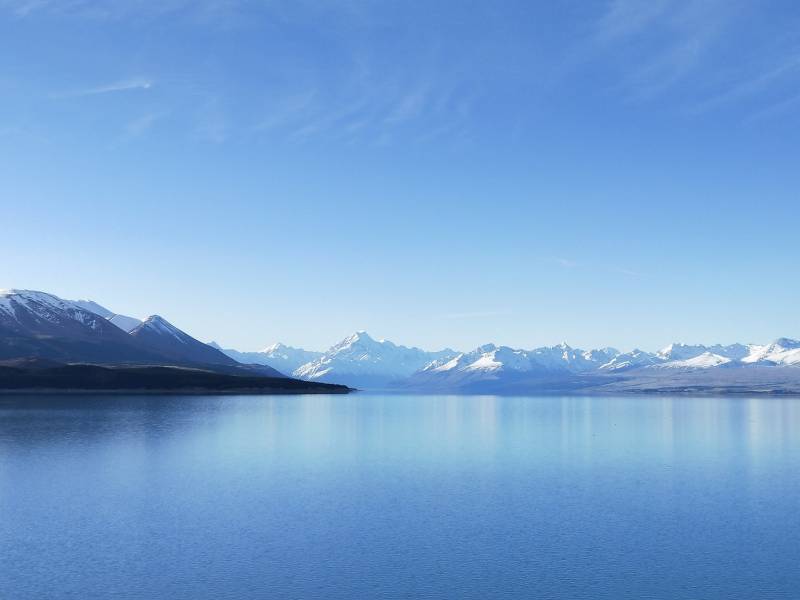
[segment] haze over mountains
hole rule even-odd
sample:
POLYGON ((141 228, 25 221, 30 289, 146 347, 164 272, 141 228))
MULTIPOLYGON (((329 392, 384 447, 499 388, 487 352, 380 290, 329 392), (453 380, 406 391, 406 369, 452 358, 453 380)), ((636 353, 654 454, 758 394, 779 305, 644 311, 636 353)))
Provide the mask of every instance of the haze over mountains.
POLYGON ((800 341, 782 337, 769 344, 693 345, 674 343, 655 353, 638 350, 623 352, 611 347, 583 350, 563 344, 527 350, 487 344, 463 353, 448 348, 432 352, 375 339, 363 331, 354 333, 324 352, 309 351, 275 343, 259 352, 243 352, 201 342, 156 314, 142 321, 116 313, 91 300, 68 301, 43 292, 20 290, 0 291, 0 364, 36 360, 120 367, 163 366, 200 369, 241 376, 291 377, 309 382, 342 384, 362 389, 457 393, 600 392, 646 391, 720 391, 800 393, 800 341))
MULTIPOLYGON (((363 389, 404 390, 469 393, 522 393, 547 390, 556 391, 583 390, 588 391, 715 391, 731 386, 737 390, 785 392, 800 391, 800 342, 786 338, 779 339, 770 344, 696 345, 674 343, 655 353, 638 350, 623 352, 611 347, 584 350, 564 344, 527 350, 487 344, 468 352, 459 352, 449 349, 432 352, 397 345, 385 340, 376 340, 360 330, 289 373, 293 376, 311 381, 336 382, 363 389)), ((224 350, 231 357, 251 357, 256 354, 261 363, 277 367, 282 357, 271 358, 269 352, 247 353, 224 350)), ((275 346, 299 360, 302 356, 317 354, 279 344, 275 346)))
POLYGON ((223 352, 228 356, 241 363, 265 365, 276 369, 282 373, 290 374, 303 365, 323 356, 322 352, 309 351, 287 346, 281 343, 276 343, 260 351, 246 352, 241 352, 234 349, 223 349, 213 341, 208 344, 214 348, 223 352))

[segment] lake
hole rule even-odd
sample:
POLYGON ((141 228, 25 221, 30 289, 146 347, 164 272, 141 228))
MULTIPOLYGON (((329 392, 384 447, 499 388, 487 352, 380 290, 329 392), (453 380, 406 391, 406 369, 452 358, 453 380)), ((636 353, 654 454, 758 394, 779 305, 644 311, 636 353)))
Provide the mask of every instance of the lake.
POLYGON ((648 397, 462 397, 353 394, 348 396, 0 396, 0 599, 249 599, 490 598, 593 599, 798 599, 800 589, 800 398, 648 397))

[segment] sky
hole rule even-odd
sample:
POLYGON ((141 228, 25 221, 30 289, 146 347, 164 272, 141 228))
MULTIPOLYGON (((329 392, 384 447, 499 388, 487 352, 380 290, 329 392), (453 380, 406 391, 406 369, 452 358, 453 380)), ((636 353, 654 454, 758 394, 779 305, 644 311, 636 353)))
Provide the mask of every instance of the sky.
POLYGON ((781 336, 800 337, 800 6, 794 1, 752 0, 396 1, 332 0, 0 0, 0 229, 6 256, 0 263, 0 288, 38 289, 71 299, 90 298, 117 312, 140 317, 158 313, 197 338, 248 351, 276 342, 323 350, 357 329, 410 346, 467 349, 489 342, 527 348, 566 342, 574 346, 656 349, 674 341, 697 343, 765 342, 781 336))

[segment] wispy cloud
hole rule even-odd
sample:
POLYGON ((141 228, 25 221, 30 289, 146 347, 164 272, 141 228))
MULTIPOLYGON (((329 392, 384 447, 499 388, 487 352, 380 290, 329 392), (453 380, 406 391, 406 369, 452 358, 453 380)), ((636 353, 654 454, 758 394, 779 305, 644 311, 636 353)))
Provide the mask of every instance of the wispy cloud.
POLYGON ((612 0, 595 24, 594 45, 600 47, 606 56, 609 49, 624 50, 624 84, 632 101, 650 98, 670 88, 697 70, 736 15, 741 3, 718 0, 612 0))
POLYGON ((800 106, 800 93, 770 105, 752 114, 748 117, 744 119, 744 124, 748 125, 785 114, 800 106))
POLYGON ((18 17, 25 17, 38 11, 43 10, 51 6, 52 4, 51 0, 0 0, 0 8, 10 11, 18 17))
POLYGON ((319 92, 315 89, 311 89, 306 91, 298 93, 291 93, 276 102, 274 102, 267 108, 267 114, 262 120, 258 122, 254 128, 256 132, 265 132, 290 126, 295 125, 313 110, 315 100, 319 92))
POLYGON ((780 62, 770 68, 759 68, 755 74, 736 81, 725 90, 695 105, 689 112, 693 114, 701 114, 711 110, 719 108, 735 101, 754 96, 766 91, 777 84, 800 73, 800 52, 796 52, 787 56, 782 56, 780 62))
MULTIPOLYGON (((242 135, 299 144, 327 141, 348 145, 390 145, 404 141, 422 145, 449 139, 456 142, 469 134, 474 105, 483 94, 492 93, 478 83, 468 53, 450 51, 440 32, 426 29, 417 41, 392 41, 390 51, 404 58, 387 64, 387 49, 373 40, 374 28, 391 26, 389 13, 377 5, 351 0, 337 0, 328 3, 263 0, 69 0, 0 0, 0 11, 9 9, 24 19, 51 18, 114 21, 139 24, 165 18, 205 28, 251 27, 290 25, 263 47, 272 49, 249 75, 248 98, 240 100, 236 86, 227 87, 216 69, 230 57, 221 55, 205 64, 198 60, 178 76, 164 72, 159 74, 159 84, 170 83, 163 93, 174 101, 178 95, 217 96, 220 106, 215 109, 193 100, 187 116, 194 138, 221 141, 242 135), (308 37, 324 27, 335 61, 309 48, 298 48, 288 32, 296 29, 308 37), (189 85, 178 82, 182 78, 193 79, 189 85)), ((138 77, 51 94, 58 98, 78 98, 125 92, 142 92, 155 86, 155 80, 138 77)))
POLYGON ((166 113, 147 113, 130 121, 126 126, 125 129, 126 138, 131 139, 141 137, 151 130, 156 122, 166 116, 166 113))
POLYGON ((569 269, 573 269, 578 267, 581 265, 576 261, 568 258, 562 257, 555 257, 546 260, 562 268, 569 269))
POLYGON ((398 123, 407 121, 418 117, 424 109, 428 96, 428 90, 426 84, 421 87, 405 94, 400 97, 385 119, 386 123, 398 123))
POLYGON ((151 79, 137 78, 115 81, 114 83, 91 87, 53 94, 54 98, 66 98, 99 95, 113 93, 131 91, 149 90, 155 85, 151 79))
POLYGON ((219 20, 226 21, 232 15, 239 15, 246 7, 248 3, 244 0, 161 0, 154 2, 143 0, 0 0, 0 9, 8 10, 19 18, 32 18, 39 14, 50 14, 97 20, 116 20, 139 17, 154 17, 182 12, 205 21, 219 20))
POLYGON ((668 0, 614 0, 608 4, 607 8, 595 25, 595 34, 600 41, 610 41, 640 33, 647 28, 667 10, 672 2, 668 0))

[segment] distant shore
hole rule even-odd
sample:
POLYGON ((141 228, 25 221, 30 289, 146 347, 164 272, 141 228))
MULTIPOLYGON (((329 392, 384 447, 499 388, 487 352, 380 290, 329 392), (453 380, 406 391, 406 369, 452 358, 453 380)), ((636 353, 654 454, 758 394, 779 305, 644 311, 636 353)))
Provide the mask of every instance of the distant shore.
POLYGON ((169 367, 114 367, 86 364, 74 364, 48 368, 0 367, 0 393, 135 394, 186 394, 205 395, 228 394, 269 395, 284 394, 345 394, 354 390, 343 385, 304 381, 290 378, 247 375, 235 375, 206 370, 169 367))
POLYGON ((306 389, 302 391, 289 388, 282 389, 278 388, 261 389, 257 388, 251 388, 220 390, 191 388, 183 389, 143 389, 139 388, 121 389, 73 388, 0 388, 0 396, 19 395, 41 395, 45 394, 62 395, 179 395, 269 395, 317 395, 338 394, 345 395, 358 390, 341 386, 336 386, 344 389, 306 389))

